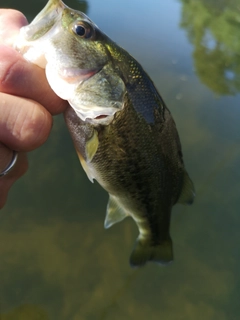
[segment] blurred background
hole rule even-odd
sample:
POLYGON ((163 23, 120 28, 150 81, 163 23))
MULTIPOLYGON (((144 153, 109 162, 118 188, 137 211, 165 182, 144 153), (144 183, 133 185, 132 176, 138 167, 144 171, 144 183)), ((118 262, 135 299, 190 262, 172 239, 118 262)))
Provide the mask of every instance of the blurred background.
MULTIPOLYGON (((76 9, 86 12, 98 27, 136 58, 151 77, 175 119, 181 140, 186 168, 194 182, 197 195, 193 206, 176 205, 172 212, 171 233, 174 245, 174 261, 170 266, 160 267, 151 263, 140 269, 131 269, 128 260, 138 232, 136 225, 130 218, 105 231, 103 227, 108 196, 97 183, 91 184, 80 165, 61 114, 55 118, 51 137, 43 147, 29 154, 29 171, 12 189, 6 206, 0 213, 0 320, 88 320, 101 319, 203 320, 237 320, 240 313, 240 254, 240 212, 240 135, 239 131, 240 101, 240 5, 238 0, 182 0, 142 1, 136 0, 108 1, 90 0, 86 1, 68 0, 66 4, 76 9)), ((28 1, 10 0, 1 0, 1 7, 11 7, 22 11, 30 22, 47 2, 43 0, 28 1)))

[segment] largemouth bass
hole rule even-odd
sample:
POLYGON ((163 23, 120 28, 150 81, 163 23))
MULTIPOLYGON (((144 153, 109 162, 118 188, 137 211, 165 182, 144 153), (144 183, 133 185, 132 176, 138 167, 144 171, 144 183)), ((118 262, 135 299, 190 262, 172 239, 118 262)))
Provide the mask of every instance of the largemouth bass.
POLYGON ((130 258, 130 265, 139 267, 149 261, 165 264, 173 260, 172 240, 169 233, 171 212, 173 206, 176 202, 192 204, 194 196, 194 187, 184 167, 179 136, 172 116, 148 75, 134 58, 105 35, 84 13, 69 8, 61 0, 50 0, 45 7, 29 25, 22 28, 16 46, 26 59, 46 69, 46 74, 49 84, 58 96, 68 101, 70 105, 65 114, 65 119, 82 166, 91 181, 96 180, 110 194, 104 226, 108 228, 128 216, 132 217, 139 229, 139 235, 130 258))

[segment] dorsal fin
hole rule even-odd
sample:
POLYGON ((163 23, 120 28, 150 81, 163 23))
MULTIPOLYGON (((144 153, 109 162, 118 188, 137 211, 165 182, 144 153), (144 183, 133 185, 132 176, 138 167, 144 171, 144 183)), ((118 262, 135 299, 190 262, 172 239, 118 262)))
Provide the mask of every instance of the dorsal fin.
POLYGON ((127 215, 125 211, 121 208, 117 201, 115 197, 111 195, 109 195, 109 201, 107 206, 107 210, 104 226, 106 229, 110 227, 114 224, 123 220, 127 215))
POLYGON ((193 183, 190 178, 187 172, 185 170, 184 173, 183 184, 182 188, 181 193, 179 197, 177 202, 183 204, 192 204, 194 200, 195 194, 194 186, 193 183))

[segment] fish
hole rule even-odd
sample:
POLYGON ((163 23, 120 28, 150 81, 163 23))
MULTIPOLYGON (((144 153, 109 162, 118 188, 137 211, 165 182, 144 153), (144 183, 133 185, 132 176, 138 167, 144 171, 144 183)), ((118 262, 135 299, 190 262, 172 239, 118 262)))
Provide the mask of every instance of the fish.
POLYGON ((45 7, 30 24, 21 28, 15 47, 25 59, 45 69, 47 79, 53 91, 61 98, 68 101, 69 105, 64 116, 78 156, 82 166, 91 182, 95 180, 109 193, 109 199, 104 225, 106 229, 128 217, 133 218, 140 232, 130 255, 130 266, 135 267, 143 266, 150 261, 165 265, 173 261, 173 248, 170 232, 171 209, 176 203, 191 204, 195 196, 194 186, 184 166, 180 140, 173 117, 150 78, 143 68, 132 56, 103 33, 89 17, 82 12, 72 9, 59 0, 49 0, 45 7))

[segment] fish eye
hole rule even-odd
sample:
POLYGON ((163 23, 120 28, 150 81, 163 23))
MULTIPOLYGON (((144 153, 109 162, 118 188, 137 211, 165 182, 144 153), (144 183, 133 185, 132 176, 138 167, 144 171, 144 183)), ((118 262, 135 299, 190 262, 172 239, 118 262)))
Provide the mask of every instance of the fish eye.
POLYGON ((87 39, 91 38, 93 34, 93 30, 91 26, 89 24, 85 23, 75 23, 72 28, 74 32, 74 33, 80 37, 87 39))

